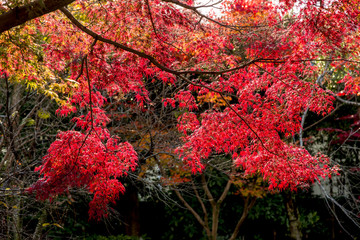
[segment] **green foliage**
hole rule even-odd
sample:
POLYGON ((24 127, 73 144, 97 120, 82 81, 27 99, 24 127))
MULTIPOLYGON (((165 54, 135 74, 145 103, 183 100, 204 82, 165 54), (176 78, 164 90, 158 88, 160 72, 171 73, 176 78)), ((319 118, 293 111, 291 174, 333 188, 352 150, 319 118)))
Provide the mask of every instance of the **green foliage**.
MULTIPOLYGON (((165 207, 166 209, 165 216, 168 221, 168 226, 164 232, 162 239, 165 240, 178 240, 197 239, 201 240, 206 239, 205 233, 202 231, 202 227, 200 225, 195 219, 191 213, 186 209, 181 208, 175 205, 165 207)), ((196 199, 189 200, 191 204, 196 204, 196 199)), ((201 209, 196 209, 199 210, 201 209)))
POLYGON ((316 211, 312 211, 308 213, 300 216, 300 220, 303 234, 310 234, 312 231, 316 230, 318 232, 322 230, 320 229, 324 229, 324 225, 323 227, 320 221, 320 217, 316 211))
POLYGON ((272 222, 274 224, 282 225, 286 225, 287 218, 285 206, 283 202, 283 200, 280 194, 275 194, 271 195, 266 195, 268 196, 262 199, 258 199, 257 202, 253 208, 250 212, 248 218, 252 220, 261 219, 272 222))

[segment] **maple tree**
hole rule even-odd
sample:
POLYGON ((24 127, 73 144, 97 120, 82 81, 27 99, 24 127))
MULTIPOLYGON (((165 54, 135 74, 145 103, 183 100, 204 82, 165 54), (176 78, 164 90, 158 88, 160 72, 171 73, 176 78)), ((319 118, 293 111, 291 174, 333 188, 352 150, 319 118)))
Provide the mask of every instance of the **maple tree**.
POLYGON ((260 173, 271 189, 279 189, 307 187, 321 176, 325 178, 337 171, 328 165, 329 159, 321 154, 313 156, 293 139, 297 137, 302 142, 302 117, 308 110, 325 116, 333 110, 332 102, 336 100, 352 104, 350 97, 358 94, 357 71, 350 72, 338 81, 344 88, 337 92, 328 83, 325 74, 318 74, 327 67, 337 69, 341 66, 350 67, 357 63, 359 11, 358 0, 322 1, 280 1, 279 5, 269 2, 237 0, 223 2, 223 13, 220 17, 203 15, 194 1, 163 0, 125 1, 40 1, 26 2, 1 5, 0 25, 1 41, 8 42, 14 30, 29 37, 21 41, 29 46, 25 56, 16 47, 1 56, 1 72, 12 78, 19 75, 28 86, 38 89, 59 102, 58 116, 66 116, 72 113, 78 114, 73 119, 78 129, 60 132, 44 158, 44 164, 38 168, 42 177, 29 191, 36 192, 40 199, 52 198, 67 191, 69 187, 85 187, 95 195, 90 205, 90 216, 97 219, 106 214, 106 205, 116 200, 119 194, 125 190, 119 179, 137 166, 138 155, 130 144, 111 134, 107 128, 109 119, 106 113, 107 99, 116 96, 131 96, 131 100, 144 112, 151 111, 151 100, 143 80, 151 78, 177 90, 172 97, 164 99, 164 104, 180 110, 178 128, 182 135, 183 144, 176 149, 176 153, 190 168, 193 173, 200 173, 206 168, 206 159, 221 153, 231 155, 233 166, 244 171, 244 177, 260 173), (5 21, 10 16, 20 20, 10 25, 5 21), (207 109, 200 105, 204 101, 209 102, 207 109), (46 14, 57 9, 61 11, 46 14), (25 26, 15 27, 25 22, 25 26))

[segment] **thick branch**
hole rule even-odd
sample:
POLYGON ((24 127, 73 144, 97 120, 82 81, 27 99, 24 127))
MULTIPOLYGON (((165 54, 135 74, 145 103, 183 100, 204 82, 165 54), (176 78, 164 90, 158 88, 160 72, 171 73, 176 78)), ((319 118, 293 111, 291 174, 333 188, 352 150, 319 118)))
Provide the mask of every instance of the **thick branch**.
MULTIPOLYGON (((205 220, 203 220, 200 216, 189 204, 184 198, 181 194, 178 188, 177 189, 175 185, 172 189, 183 204, 193 215, 196 219, 206 231, 207 236, 211 236, 211 233, 208 225, 208 221, 207 212, 205 215, 205 220)), ((159 160, 155 157, 155 160, 158 165, 159 168, 162 175, 165 176, 166 176, 165 172, 161 165, 159 160)), ((205 210, 206 212, 206 207, 205 210)), ((204 212, 204 209, 203 210, 204 212)))
POLYGON ((339 105, 330 113, 321 119, 307 127, 303 129, 304 132, 320 123, 321 122, 323 121, 330 116, 332 116, 340 107, 344 105, 345 104, 341 104, 339 105))
POLYGON ((0 33, 8 30, 16 26, 23 24, 28 21, 54 11, 71 3, 76 0, 37 0, 28 4, 20 7, 16 7, 0 15, 0 33))
POLYGON ((204 221, 207 226, 208 226, 208 215, 205 204, 204 203, 198 192, 194 183, 193 178, 191 181, 192 187, 197 199, 200 204, 204 214, 204 221))
POLYGON ((219 221, 220 207, 225 198, 226 197, 232 183, 230 179, 229 179, 223 192, 220 198, 219 199, 213 207, 212 227, 212 239, 215 240, 217 239, 217 236, 219 221))
POLYGON ((118 48, 134 54, 138 56, 149 60, 153 64, 160 69, 166 72, 171 73, 176 75, 185 74, 211 74, 215 75, 235 71, 246 67, 259 60, 256 59, 248 62, 240 66, 234 68, 217 71, 180 71, 169 68, 163 65, 159 62, 153 57, 145 53, 129 47, 125 45, 103 37, 100 35, 87 28, 83 25, 64 7, 60 8, 60 9, 67 17, 72 23, 82 31, 99 41, 110 44, 118 48))
POLYGON ((309 106, 308 106, 303 114, 301 122, 301 127, 299 133, 299 137, 300 147, 303 147, 303 130, 304 126, 308 111, 309 111, 309 106))
POLYGON ((213 208, 214 207, 216 206, 216 203, 214 198, 211 193, 211 192, 208 187, 207 184, 207 182, 205 178, 205 174, 203 174, 205 173, 201 174, 201 178, 202 186, 207 196, 209 201, 213 208))
POLYGON ((240 228, 244 222, 246 218, 247 217, 249 212, 254 205, 256 200, 256 198, 252 198, 249 196, 245 199, 244 206, 244 210, 241 217, 238 222, 235 228, 231 237, 230 236, 230 240, 232 240, 236 239, 236 238, 239 233, 240 228))
POLYGON ((173 189, 177 196, 188 210, 189 210, 201 225, 202 225, 206 232, 209 237, 211 234, 209 228, 205 223, 198 213, 191 207, 183 197, 179 191, 179 190, 175 188, 173 189))
POLYGON ((232 183, 231 179, 229 179, 226 185, 222 194, 218 200, 217 203, 219 205, 224 201, 229 191, 232 184, 232 183))
POLYGON ((360 102, 351 101, 344 99, 340 97, 334 93, 330 91, 330 94, 334 97, 335 97, 336 100, 344 104, 349 105, 356 106, 360 106, 360 102))

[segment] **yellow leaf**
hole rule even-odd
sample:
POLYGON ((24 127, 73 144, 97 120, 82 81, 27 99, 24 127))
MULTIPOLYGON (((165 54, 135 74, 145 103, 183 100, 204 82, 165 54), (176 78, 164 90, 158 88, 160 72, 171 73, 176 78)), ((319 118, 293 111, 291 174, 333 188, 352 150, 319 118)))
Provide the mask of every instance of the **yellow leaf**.
POLYGON ((0 200, 0 204, 2 204, 7 208, 8 208, 7 204, 1 201, 0 200))
POLYGON ((35 124, 35 120, 30 118, 30 119, 27 120, 26 125, 27 126, 33 126, 35 124))
POLYGON ((63 229, 63 227, 57 223, 55 223, 51 224, 55 226, 63 229))
POLYGON ((50 113, 42 109, 40 109, 37 113, 38 117, 42 119, 45 119, 50 118, 50 113))
POLYGON ((43 223, 42 226, 44 227, 50 225, 50 223, 43 223))

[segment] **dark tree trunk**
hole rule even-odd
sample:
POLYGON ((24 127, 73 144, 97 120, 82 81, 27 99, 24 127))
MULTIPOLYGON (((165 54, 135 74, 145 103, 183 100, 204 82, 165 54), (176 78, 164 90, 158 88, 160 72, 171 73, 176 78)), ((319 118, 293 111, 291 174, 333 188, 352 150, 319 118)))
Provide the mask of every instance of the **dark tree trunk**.
POLYGON ((136 188, 130 184, 126 187, 126 191, 124 195, 120 196, 120 200, 118 204, 124 225, 125 234, 131 236, 140 236, 140 220, 139 205, 138 192, 136 188))
POLYGON ((300 240, 302 239, 302 235, 300 223, 300 218, 298 208, 297 208, 295 196, 290 192, 286 192, 283 194, 287 213, 289 221, 290 238, 293 240, 300 240))

